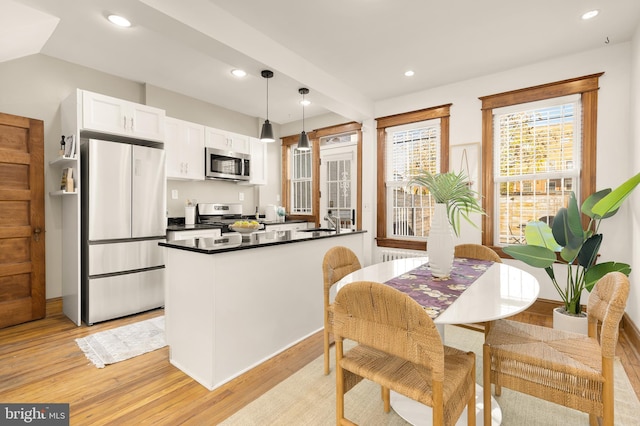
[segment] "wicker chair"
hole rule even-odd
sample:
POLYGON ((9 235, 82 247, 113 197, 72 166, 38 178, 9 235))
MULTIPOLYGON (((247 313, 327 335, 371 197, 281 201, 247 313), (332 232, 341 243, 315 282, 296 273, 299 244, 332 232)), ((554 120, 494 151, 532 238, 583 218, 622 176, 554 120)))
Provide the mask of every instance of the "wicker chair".
MULTIPOLYGON (((455 247, 454 252, 454 256, 457 258, 465 258, 472 259, 494 261, 492 262, 502 263, 500 256, 493 250, 489 247, 477 244, 460 244, 455 247)), ((486 337, 486 335, 491 327, 492 322, 487 321, 476 325, 470 326, 473 330, 479 331, 477 326, 482 326, 486 337)))
POLYGON ((502 263, 500 256, 493 250, 489 247, 477 244, 460 244, 455 247, 454 254, 455 258, 467 258, 481 260, 487 260, 502 263))
POLYGON ((343 277, 361 268, 361 264, 353 251, 346 247, 341 246, 337 246, 328 250, 324 257, 322 266, 324 285, 324 374, 328 375, 330 370, 329 339, 329 335, 332 331, 332 306, 330 302, 330 291, 332 286, 343 277))
MULTIPOLYGON (((612 272, 600 279, 590 294, 587 307, 588 321, 588 336, 507 320, 496 321, 485 340, 483 351, 484 406, 490 403, 490 384, 495 383, 495 394, 500 395, 502 386, 574 409, 589 413, 590 425, 596 425, 598 417, 603 419, 603 425, 614 426, 614 385, 613 370, 615 350, 617 344, 619 323, 624 312, 629 291, 629 279, 622 273, 612 272), (598 337, 598 323, 601 323, 601 330, 598 337)), ((485 425, 487 421, 488 409, 485 413, 485 425)))
POLYGON ((475 425, 475 354, 444 346, 434 323, 422 307, 407 295, 387 285, 366 281, 359 281, 347 285, 338 292, 334 304, 334 334, 336 342, 336 406, 337 424, 353 424, 344 417, 344 394, 365 378, 381 385, 385 413, 390 411, 390 389, 433 408, 433 425, 454 425, 466 406, 468 410, 468 425, 475 425), (359 343, 355 347, 344 353, 343 338, 359 343))

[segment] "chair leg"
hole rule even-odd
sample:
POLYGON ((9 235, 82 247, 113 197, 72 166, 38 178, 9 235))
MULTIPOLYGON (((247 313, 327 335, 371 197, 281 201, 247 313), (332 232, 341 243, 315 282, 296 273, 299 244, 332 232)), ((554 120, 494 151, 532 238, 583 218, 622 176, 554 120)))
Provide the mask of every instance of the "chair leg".
POLYGON ((345 420, 344 415, 344 374, 340 364, 340 361, 342 357, 343 343, 341 339, 336 339, 336 424, 339 425, 345 420))
POLYGON ((603 418, 602 416, 603 425, 608 426, 614 426, 614 385, 613 381, 614 373, 614 363, 612 358, 603 358, 602 366, 604 379, 602 401, 603 399, 603 418))
POLYGON ((490 347, 485 343, 483 347, 483 411, 484 425, 491 425, 491 376, 490 353, 490 347))
POLYGON ((330 364, 329 343, 329 331, 328 331, 326 326, 325 325, 324 332, 324 375, 329 375, 330 369, 330 364))
MULTIPOLYGON (((468 426, 476 426, 476 413, 475 409, 476 403, 476 387, 475 385, 476 371, 475 361, 471 373, 471 379, 474 383, 470 397, 467 406, 467 422, 468 426)), ((489 425, 491 423, 483 423, 489 425)), ((475 355, 472 356, 475 358, 475 355)))
POLYGON ((382 387, 382 397, 384 404, 384 412, 389 414, 390 410, 390 389, 386 387, 382 387))

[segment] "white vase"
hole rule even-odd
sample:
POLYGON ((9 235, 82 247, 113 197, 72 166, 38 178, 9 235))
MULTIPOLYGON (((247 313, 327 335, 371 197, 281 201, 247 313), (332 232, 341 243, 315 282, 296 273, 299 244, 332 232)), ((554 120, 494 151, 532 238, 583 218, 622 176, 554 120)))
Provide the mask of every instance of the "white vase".
POLYGON ((453 229, 448 219, 447 213, 446 204, 439 203, 435 205, 434 213, 431 219, 431 225, 427 241, 427 252, 429 259, 429 265, 433 276, 441 278, 450 276, 452 268, 454 256, 454 236, 453 229))
POLYGON ((573 315, 567 314, 563 307, 558 307, 553 310, 553 328, 559 330, 583 334, 588 335, 588 323, 587 316, 584 312, 582 315, 573 315))

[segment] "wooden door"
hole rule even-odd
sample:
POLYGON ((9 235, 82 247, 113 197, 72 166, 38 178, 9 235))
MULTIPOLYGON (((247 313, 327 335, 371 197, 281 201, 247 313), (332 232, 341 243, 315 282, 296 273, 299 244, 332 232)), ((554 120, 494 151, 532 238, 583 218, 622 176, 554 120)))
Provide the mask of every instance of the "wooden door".
POLYGON ((0 328, 45 317, 45 261, 44 176, 43 121, 0 113, 0 328))

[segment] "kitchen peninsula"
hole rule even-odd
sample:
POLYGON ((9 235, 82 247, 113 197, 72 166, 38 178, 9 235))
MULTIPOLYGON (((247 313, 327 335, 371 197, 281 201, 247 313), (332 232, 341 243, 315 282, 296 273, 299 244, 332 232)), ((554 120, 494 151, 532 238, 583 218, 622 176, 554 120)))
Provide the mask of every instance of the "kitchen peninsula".
POLYGON ((328 249, 337 245, 347 246, 362 259, 364 231, 342 233, 306 230, 302 231, 276 231, 261 233, 249 241, 232 246, 216 247, 214 238, 195 238, 190 240, 161 243, 166 249, 166 289, 165 304, 166 336, 170 351, 170 362, 210 390, 214 389, 315 333, 323 328, 322 258, 328 249))

